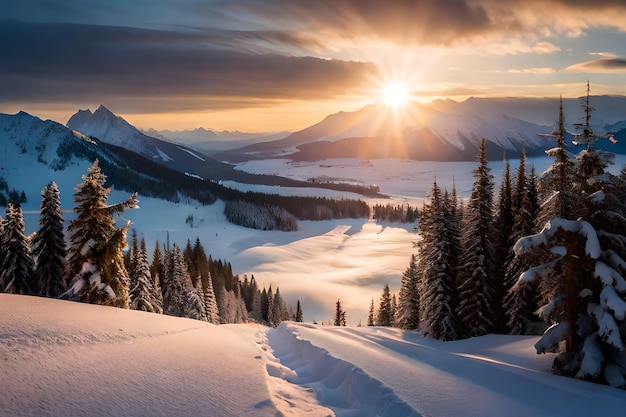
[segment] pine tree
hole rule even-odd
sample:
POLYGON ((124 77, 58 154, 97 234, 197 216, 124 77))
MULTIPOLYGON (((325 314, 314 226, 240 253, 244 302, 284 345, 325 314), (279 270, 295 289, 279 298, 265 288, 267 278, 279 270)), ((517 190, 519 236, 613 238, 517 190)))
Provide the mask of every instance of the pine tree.
POLYGON ((145 311, 160 314, 162 313, 162 302, 158 297, 156 292, 153 286, 146 254, 145 247, 138 248, 132 264, 133 270, 131 273, 133 285, 130 292, 130 308, 136 310, 145 311))
POLYGON ((502 182, 500 188, 494 222, 494 229, 495 233, 494 242, 494 276, 496 280, 494 291, 495 327, 496 331, 504 331, 506 326, 506 315, 501 303, 497 301, 503 300, 507 292, 507 288, 505 284, 506 268, 512 257, 511 249, 515 241, 513 239, 514 219, 515 213, 513 205, 513 194, 509 162, 505 157, 505 167, 502 182))
POLYGON ((340 300, 338 299, 336 303, 336 308, 334 322, 334 326, 346 326, 346 313, 342 308, 340 300))
POLYGON ((389 285, 385 284, 380 300, 377 318, 377 326, 384 326, 388 327, 392 325, 391 304, 391 299, 389 285))
POLYGON ((7 293, 33 295, 38 293, 38 289, 36 283, 33 279, 34 263, 31 256, 30 243, 24 233, 25 228, 22 211, 20 206, 10 202, 7 208, 3 234, 2 246, 4 250, 4 258, 0 270, 0 288, 7 293))
POLYGON ((294 321, 297 322, 303 322, 303 313, 300 302, 301 301, 297 300, 296 312, 295 314, 294 321))
POLYGON ((368 315, 367 326, 374 326, 375 324, 375 312, 374 299, 372 299, 370 305, 369 312, 368 310, 368 315))
POLYGON ((160 248, 160 244, 157 239, 152 255, 152 261, 150 265, 150 272, 152 279, 153 286, 156 282, 160 282, 161 278, 163 274, 163 257, 160 248))
POLYGON ((396 325, 401 329, 410 330, 418 329, 419 323, 419 301, 418 284, 419 276, 417 270, 417 256, 413 253, 409 265, 402 275, 395 318, 396 325))
POLYGON ((41 192, 42 198, 39 222, 40 228, 32 241, 32 249, 35 266, 33 277, 37 287, 39 295, 47 297, 58 297, 67 290, 66 273, 66 249, 64 237, 64 222, 61 207, 58 186, 52 181, 48 187, 44 187, 41 192))
POLYGON ((207 310, 204 293, 201 286, 201 282, 198 280, 193 288, 188 287, 192 285, 189 273, 187 271, 186 276, 187 287, 185 293, 186 295, 183 308, 183 317, 204 321, 208 321, 207 310))
POLYGON ((213 324, 219 324, 220 322, 219 312, 217 302, 212 283, 212 280, 209 273, 206 287, 204 291, 204 297, 206 309, 207 322, 208 321, 213 324))
POLYGON ((163 314, 174 316, 183 317, 184 313, 184 308, 186 296, 185 281, 185 277, 186 267, 179 246, 174 243, 171 250, 165 250, 165 259, 161 287, 163 299, 163 314))
POLYGON ((551 133, 542 136, 555 138, 557 146, 547 151, 546 154, 555 160, 549 169, 543 174, 541 182, 540 193, 542 201, 541 210, 538 215, 538 222, 542 225, 553 218, 557 217, 568 220, 577 218, 578 214, 575 208, 580 206, 577 203, 577 196, 571 187, 571 183, 576 174, 575 160, 575 156, 566 150, 565 137, 566 131, 564 126, 565 120, 563 112, 562 98, 560 99, 559 116, 558 121, 556 126, 551 133))
POLYGON ((68 230, 70 244, 68 248, 68 263, 70 276, 74 278, 71 283, 68 298, 84 301, 83 292, 87 290, 92 283, 86 282, 82 273, 84 262, 94 265, 100 276, 102 283, 110 287, 114 294, 113 299, 107 298, 108 304, 123 308, 129 308, 129 280, 124 261, 123 250, 126 246, 126 232, 130 225, 130 221, 124 226, 116 228, 113 215, 122 212, 127 209, 137 207, 137 195, 133 194, 127 201, 108 206, 106 202, 112 189, 103 187, 107 177, 102 173, 96 160, 83 177, 83 182, 76 187, 74 195, 76 218, 69 223, 68 230), (78 288, 82 289, 80 294, 75 292, 78 288))
POLYGON ((552 324, 535 345, 538 353, 559 352, 553 367, 563 374, 607 383, 614 386, 626 386, 626 375, 622 359, 626 334, 621 325, 626 315, 626 251, 623 246, 626 241, 626 213, 622 198, 626 191, 618 189, 624 185, 604 172, 614 155, 594 149, 593 145, 599 138, 588 126, 590 109, 588 95, 585 101, 585 122, 582 133, 575 137, 589 146, 578 155, 576 174, 568 184, 563 183, 565 190, 556 189, 559 194, 573 196, 572 201, 579 203, 567 211, 566 216, 575 213, 579 217, 572 219, 559 217, 563 212, 557 211, 555 217, 548 221, 539 234, 523 237, 515 245, 516 253, 533 255, 534 266, 523 273, 518 280, 519 284, 529 281, 538 281, 543 303, 538 312, 541 317, 552 324))
MULTIPOLYGON (((531 283, 517 284, 518 278, 521 273, 531 265, 527 255, 523 254, 516 256, 511 250, 505 273, 505 285, 506 291, 503 302, 507 318, 506 328, 510 334, 528 334, 532 332, 528 325, 536 321, 535 313, 538 298, 536 286, 531 283)), ((534 233, 536 218, 539 209, 537 198, 536 174, 533 166, 529 177, 524 171, 525 167, 525 153, 523 153, 518 172, 518 182, 514 200, 519 202, 515 208, 515 218, 511 241, 516 242, 520 238, 534 233)))
POLYGON ((272 288, 270 283, 270 285, 267 292, 267 318, 266 320, 268 325, 272 327, 276 327, 276 317, 274 316, 275 312, 274 307, 273 309, 274 303, 274 297, 272 288))
POLYGON ((417 271, 421 288, 419 305, 421 309, 420 314, 424 317, 423 326, 425 336, 443 340, 453 340, 457 338, 456 328, 456 321, 454 313, 456 272, 456 260, 452 257, 450 228, 448 227, 450 214, 446 212, 446 208, 439 187, 435 181, 431 193, 431 204, 426 206, 422 213, 422 239, 418 245, 420 264, 421 270, 417 271))
POLYGON ((492 213, 493 185, 487 158, 487 141, 483 139, 481 147, 480 161, 479 166, 474 172, 475 179, 470 199, 466 211, 466 225, 463 236, 464 250, 460 262, 460 273, 463 279, 458 289, 459 302, 457 310, 457 314, 460 324, 460 334, 465 337, 472 337, 487 334, 493 331, 496 323, 494 304, 494 299, 496 288, 499 284, 493 275, 493 263, 492 259, 493 249, 490 239, 493 235, 492 228, 492 213))

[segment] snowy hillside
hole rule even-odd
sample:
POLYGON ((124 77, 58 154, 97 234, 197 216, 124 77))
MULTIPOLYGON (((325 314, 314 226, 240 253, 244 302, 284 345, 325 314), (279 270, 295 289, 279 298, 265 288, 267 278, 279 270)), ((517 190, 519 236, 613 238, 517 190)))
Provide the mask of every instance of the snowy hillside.
POLYGON ((382 416, 479 417, 618 416, 623 414, 626 391, 550 374, 551 355, 535 355, 532 345, 537 337, 489 336, 454 342, 440 342, 422 338, 414 333, 385 328, 343 328, 285 323, 275 330, 256 325, 212 325, 197 321, 141 312, 34 297, 0 294, 0 360, 2 364, 0 403, 0 417, 42 416, 238 416, 382 416))

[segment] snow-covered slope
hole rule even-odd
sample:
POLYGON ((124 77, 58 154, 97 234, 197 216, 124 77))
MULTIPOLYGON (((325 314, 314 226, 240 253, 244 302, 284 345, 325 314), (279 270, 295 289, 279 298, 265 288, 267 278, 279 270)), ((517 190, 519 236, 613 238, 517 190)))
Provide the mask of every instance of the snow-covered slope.
POLYGON ((29 202, 35 202, 34 207, 39 207, 41 189, 53 181, 69 193, 80 180, 81 176, 94 161, 87 158, 87 154, 97 155, 104 160, 113 156, 91 139, 56 122, 48 120, 44 121, 23 111, 15 115, 0 114, 0 177, 7 182, 9 187, 24 192, 29 202))
POLYGON ((0 361, 2 365, 0 399, 0 417, 42 416, 278 416, 379 416, 388 417, 421 416, 440 417, 563 416, 622 416, 626 391, 553 375, 548 370, 553 357, 536 355, 532 346, 537 337, 488 336, 455 342, 440 342, 421 338, 415 333, 383 328, 339 328, 290 323, 273 330, 252 324, 216 326, 192 320, 71 302, 0 293, 0 361))

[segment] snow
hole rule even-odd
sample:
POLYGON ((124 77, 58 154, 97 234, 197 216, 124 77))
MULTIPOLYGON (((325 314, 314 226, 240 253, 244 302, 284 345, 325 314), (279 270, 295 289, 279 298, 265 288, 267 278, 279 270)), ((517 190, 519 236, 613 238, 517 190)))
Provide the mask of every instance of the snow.
POLYGON ((413 332, 377 327, 337 327, 284 323, 278 329, 269 329, 256 324, 215 326, 204 322, 149 313, 35 297, 0 294, 0 361, 2 365, 0 401, 0 416, 135 416, 158 415, 251 416, 428 416, 432 417, 557 416, 622 415, 626 397, 624 390, 555 375, 550 372, 553 354, 536 355, 532 346, 538 337, 492 335, 452 342, 444 342, 423 338, 413 332))
POLYGON ((186 152, 192 156, 202 161, 206 161, 195 153, 188 149, 177 146, 177 148, 185 152, 186 152))

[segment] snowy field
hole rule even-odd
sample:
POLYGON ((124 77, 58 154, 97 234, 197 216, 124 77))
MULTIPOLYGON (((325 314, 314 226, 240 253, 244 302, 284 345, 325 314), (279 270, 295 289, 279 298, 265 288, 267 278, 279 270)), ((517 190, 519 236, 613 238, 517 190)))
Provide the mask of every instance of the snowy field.
POLYGON ((475 417, 622 416, 626 402, 626 391, 550 374, 551 355, 536 355, 532 346, 538 337, 493 335, 453 342, 441 342, 422 338, 414 333, 387 328, 365 327, 342 328, 286 323, 275 330, 252 324, 215 326, 202 322, 147 313, 36 297, 0 294, 0 384, 0 417, 133 416, 292 416, 475 417))
MULTIPOLYGON (((207 253, 216 259, 224 259, 231 263, 235 274, 253 276, 261 286, 279 286, 288 306, 294 308, 297 300, 301 301, 306 322, 332 320, 336 301, 340 299, 350 325, 366 322, 368 308, 372 297, 377 302, 385 283, 389 284, 392 291, 398 292, 401 275, 414 252, 413 242, 419 237, 412 231, 413 224, 377 224, 366 219, 322 221, 300 221, 298 232, 260 231, 229 224, 223 214, 223 202, 204 207, 193 203, 176 204, 139 196, 140 209, 124 212, 120 221, 132 220, 140 236, 146 239, 150 255, 156 241, 185 245, 188 238, 193 242, 199 236, 207 253), (192 226, 184 221, 193 215, 192 226)), ((365 161, 357 159, 334 159, 325 161, 292 163, 288 160, 257 161, 241 164, 238 168, 257 173, 272 173, 298 179, 321 175, 379 185, 382 193, 389 195, 390 199, 370 203, 410 203, 420 207, 435 178, 440 186, 451 190, 454 182, 462 198, 469 196, 473 182, 472 172, 478 164, 473 162, 426 162, 391 159, 365 161)), ((253 186, 234 183, 227 184, 234 188, 290 195, 315 195, 331 197, 360 197, 352 194, 312 188, 298 189, 284 187, 253 186)), ((86 164, 68 172, 56 173, 67 220, 71 218, 73 189, 90 164, 86 164)), ((31 197, 25 207, 25 219, 28 233, 37 229, 38 201, 31 197)), ((534 165, 539 173, 551 164, 551 158, 529 158, 526 166, 534 165)), ((497 184, 503 171, 503 161, 489 163, 497 184)), ((114 191, 109 199, 111 203, 125 200, 130 194, 114 191)), ((34 181, 38 174, 43 187, 49 180, 48 175, 34 173, 26 180, 34 181)), ((626 156, 619 156, 612 171, 617 172, 626 161, 626 156)), ((510 162, 512 174, 516 172, 519 161, 510 162)))

